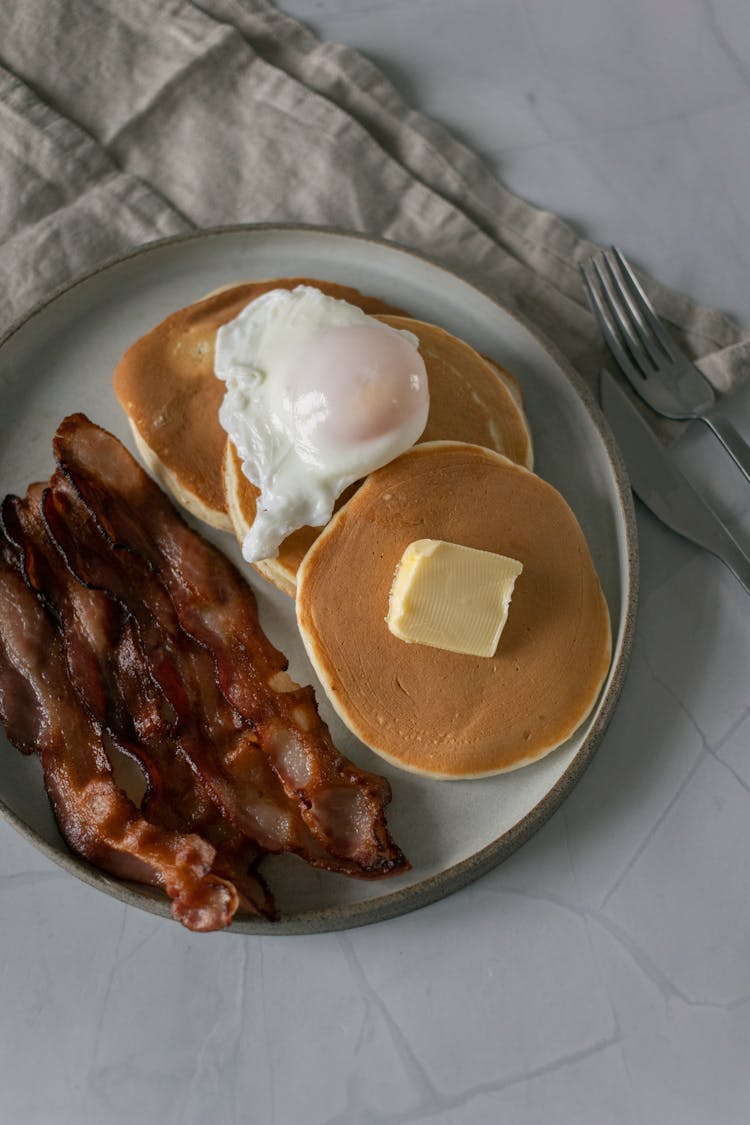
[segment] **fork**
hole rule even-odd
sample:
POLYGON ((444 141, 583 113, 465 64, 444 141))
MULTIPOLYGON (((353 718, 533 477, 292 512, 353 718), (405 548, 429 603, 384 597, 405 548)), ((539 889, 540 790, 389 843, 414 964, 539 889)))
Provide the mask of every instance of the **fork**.
POLYGON ((615 246, 592 256, 580 266, 588 299, 603 335, 618 365, 637 393, 657 412, 671 419, 687 420, 700 419, 708 425, 745 475, 750 481, 750 448, 732 424, 714 410, 716 399, 713 388, 689 358, 681 350, 662 324, 625 257, 615 246))

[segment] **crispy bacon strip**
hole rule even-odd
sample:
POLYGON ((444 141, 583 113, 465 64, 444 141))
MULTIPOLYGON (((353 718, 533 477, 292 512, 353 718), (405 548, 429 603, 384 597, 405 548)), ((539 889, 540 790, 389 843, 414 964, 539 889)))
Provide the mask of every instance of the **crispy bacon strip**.
POLYGON ((391 796, 387 780, 357 768, 334 748, 328 729, 318 714, 312 689, 298 687, 286 674, 287 662, 261 631, 253 591, 223 554, 187 527, 166 497, 115 437, 90 422, 82 413, 66 418, 57 431, 53 447, 59 464, 113 543, 140 553, 159 574, 169 592, 182 628, 213 654, 221 690, 236 711, 255 728, 261 746, 289 796, 298 800, 306 823, 331 853, 357 863, 365 874, 382 875, 407 868, 408 862, 389 836, 384 809, 391 796))
POLYGON ((127 736, 128 715, 123 706, 111 657, 126 626, 127 617, 118 603, 99 592, 88 589, 74 578, 47 533, 41 515, 41 501, 46 485, 37 484, 30 487, 24 500, 12 495, 6 496, 0 510, 3 528, 8 539, 18 550, 26 579, 52 613, 61 632, 62 643, 71 680, 83 703, 95 719, 108 726, 113 732, 127 736))
POLYGON ((212 870, 232 882, 240 893, 241 907, 272 919, 277 915, 269 887, 255 869, 264 853, 253 840, 229 821, 192 768, 173 733, 171 709, 151 678, 139 644, 134 623, 130 619, 115 653, 118 690, 126 711, 132 717, 134 741, 127 746, 147 770, 151 783, 144 805, 144 811, 148 818, 165 827, 196 832, 209 841, 217 850, 212 870))
POLYGON ((215 849, 196 835, 166 831, 147 822, 114 781, 98 725, 87 715, 69 681, 60 640, 44 607, 23 579, 16 554, 4 536, 0 540, 0 713, 11 739, 26 748, 33 742, 41 760, 45 784, 60 830, 72 850, 114 875, 162 887, 172 899, 173 916, 192 930, 211 930, 228 926, 239 902, 234 886, 210 872, 215 849), (24 682, 30 710, 21 723, 9 697, 24 682))
POLYGON ((252 869, 261 854, 252 840, 229 824, 194 773, 171 733, 175 715, 152 680, 138 643, 134 622, 118 603, 104 591, 87 588, 74 577, 46 531, 39 506, 44 486, 32 486, 24 501, 9 495, 2 503, 2 518, 7 535, 20 551, 27 580, 48 605, 59 622, 69 677, 80 699, 95 720, 107 728, 121 750, 138 761, 146 775, 148 787, 142 807, 147 820, 169 830, 198 833, 217 849, 212 870, 230 880, 240 893, 242 908, 274 918, 273 898, 263 880, 252 869))
MULTIPOLYGON (((354 865, 328 853, 308 829, 295 802, 289 799, 258 745, 255 733, 242 722, 218 690, 214 664, 210 654, 182 631, 170 598, 144 558, 126 548, 116 548, 102 533, 88 508, 59 471, 42 497, 42 509, 46 528, 73 573, 94 592, 105 591, 117 600, 134 624, 139 641, 129 649, 133 660, 137 648, 143 655, 146 673, 151 675, 173 710, 175 722, 171 735, 203 786, 237 830, 269 852, 292 851, 316 866, 349 874, 360 873, 354 865)), ((119 668, 115 680, 121 683, 128 668, 119 668)))

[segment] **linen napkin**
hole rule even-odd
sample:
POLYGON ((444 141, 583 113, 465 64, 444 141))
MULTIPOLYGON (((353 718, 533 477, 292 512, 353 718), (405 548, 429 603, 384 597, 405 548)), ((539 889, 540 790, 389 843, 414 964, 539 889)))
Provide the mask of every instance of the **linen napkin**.
MULTIPOLYGON (((513 195, 457 138, 407 104, 379 70, 353 49, 319 41, 311 32, 264 0, 119 0, 16 0, 0 9, 0 330, 70 278, 116 253, 164 235, 226 223, 288 221, 337 226, 390 239, 423 252, 481 285, 552 341, 593 388, 606 354, 585 302, 577 264, 595 248, 563 221, 513 195)), ((736 387, 750 357, 750 335, 723 315, 646 279, 653 302, 720 393, 736 387)))

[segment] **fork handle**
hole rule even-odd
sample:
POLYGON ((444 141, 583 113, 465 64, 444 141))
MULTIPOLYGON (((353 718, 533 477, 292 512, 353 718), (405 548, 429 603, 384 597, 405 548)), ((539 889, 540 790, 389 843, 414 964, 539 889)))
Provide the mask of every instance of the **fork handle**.
POLYGON ((702 416, 703 421, 709 426, 746 477, 750 482, 750 447, 740 434, 728 420, 714 413, 707 413, 702 416))

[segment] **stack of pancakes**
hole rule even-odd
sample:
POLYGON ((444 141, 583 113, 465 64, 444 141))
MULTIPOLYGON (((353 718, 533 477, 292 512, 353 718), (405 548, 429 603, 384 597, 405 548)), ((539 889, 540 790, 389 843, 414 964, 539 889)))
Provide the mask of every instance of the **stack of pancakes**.
POLYGON ((115 391, 129 418, 139 451, 150 470, 189 512, 215 527, 234 531, 241 543, 254 518, 258 491, 242 474, 240 457, 217 420, 225 387, 212 372, 217 327, 233 319, 251 300, 272 289, 311 285, 417 337, 427 371, 430 396, 429 420, 418 445, 343 494, 326 529, 303 527, 284 540, 277 557, 254 564, 258 572, 296 600, 298 622, 308 653, 334 706, 346 724, 372 749, 404 768, 438 777, 474 777, 513 769, 548 753, 571 735, 593 707, 610 663, 610 623, 602 592, 581 530, 562 496, 532 473, 532 443, 519 386, 510 374, 453 335, 353 289, 323 281, 293 278, 229 286, 170 316, 130 348, 115 371, 115 391), (419 538, 438 538, 511 556, 525 564, 496 656, 477 658, 403 642, 391 635, 384 620, 393 573, 406 545, 419 538))

